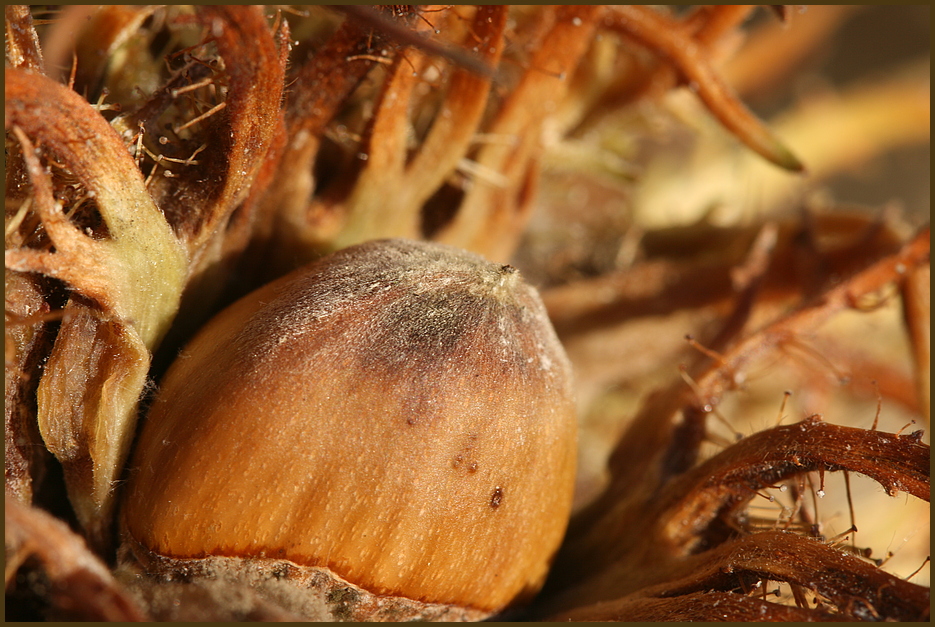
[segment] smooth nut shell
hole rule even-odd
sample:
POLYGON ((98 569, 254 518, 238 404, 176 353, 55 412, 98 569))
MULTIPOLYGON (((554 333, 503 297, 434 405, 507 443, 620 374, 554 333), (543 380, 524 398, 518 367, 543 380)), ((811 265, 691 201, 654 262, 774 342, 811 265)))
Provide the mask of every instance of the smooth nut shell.
POLYGON ((182 353, 167 375, 141 434, 124 511, 124 524, 134 543, 166 557, 247 556, 283 559, 307 566, 323 566, 370 592, 495 611, 538 590, 563 535, 571 505, 575 467, 576 431, 570 367, 538 297, 514 269, 447 246, 401 240, 383 240, 346 249, 286 276, 237 302, 210 322, 182 353))

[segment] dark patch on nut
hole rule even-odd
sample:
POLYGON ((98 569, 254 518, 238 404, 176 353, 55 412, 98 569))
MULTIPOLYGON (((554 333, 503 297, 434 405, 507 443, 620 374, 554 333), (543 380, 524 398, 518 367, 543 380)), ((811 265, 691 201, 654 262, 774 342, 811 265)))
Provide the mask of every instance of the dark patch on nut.
POLYGON ((496 486, 494 490, 490 500, 489 506, 493 509, 498 508, 501 504, 504 495, 504 491, 502 487, 496 486))

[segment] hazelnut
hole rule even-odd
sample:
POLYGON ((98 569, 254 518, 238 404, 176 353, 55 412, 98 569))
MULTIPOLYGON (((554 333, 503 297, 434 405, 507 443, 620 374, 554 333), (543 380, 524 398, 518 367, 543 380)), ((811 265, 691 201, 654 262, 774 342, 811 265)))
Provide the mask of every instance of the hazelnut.
POLYGON ((365 593, 465 609, 464 617, 481 618, 528 599, 541 585, 569 520, 575 471, 576 425, 570 366, 538 296, 515 269, 448 246, 404 240, 382 240, 346 248, 263 287, 221 312, 194 338, 167 373, 140 436, 122 515, 127 545, 141 564, 191 573, 197 561, 214 557, 284 561, 290 569, 314 568, 365 593))

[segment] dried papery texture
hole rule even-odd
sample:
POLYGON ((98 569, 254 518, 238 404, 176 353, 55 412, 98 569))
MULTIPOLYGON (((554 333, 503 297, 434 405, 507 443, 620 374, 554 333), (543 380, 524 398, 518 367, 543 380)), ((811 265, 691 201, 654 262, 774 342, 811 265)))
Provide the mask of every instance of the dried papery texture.
MULTIPOLYGON (((142 6, 114 5, 97 7, 84 17, 80 32, 74 40, 74 48, 68 51, 70 58, 49 59, 49 65, 56 63, 65 68, 74 69, 73 88, 91 101, 96 101, 106 88, 106 97, 112 102, 119 102, 138 97, 139 92, 149 87, 161 70, 159 60, 152 57, 149 51, 155 37, 141 30, 144 22, 152 19, 158 6, 142 6)), ((84 13, 89 9, 73 8, 76 13, 84 13)), ((60 31, 55 35, 68 37, 60 31)), ((67 30, 67 20, 63 25, 67 30)))
POLYGON ((906 271, 928 264, 930 259, 930 228, 925 226, 895 253, 868 264, 869 260, 851 266, 847 279, 830 280, 824 286, 816 286, 805 292, 805 301, 801 307, 759 331, 736 341, 725 356, 718 364, 697 379, 702 392, 699 399, 701 406, 707 405, 716 406, 723 394, 738 385, 738 375, 754 356, 819 327, 836 313, 850 309, 859 309, 863 298, 871 297, 880 290, 890 285, 904 283, 906 271))
MULTIPOLYGON (((390 236, 425 237, 478 252, 506 262, 517 248, 535 203, 543 152, 587 117, 617 88, 607 58, 632 56, 632 50, 595 41, 601 29, 621 32, 671 63, 694 86, 719 120, 757 151, 787 168, 800 169, 798 162, 732 94, 707 59, 738 27, 750 8, 698 11, 682 22, 645 8, 611 10, 597 7, 546 7, 507 26, 505 7, 422 8, 437 35, 466 32, 461 40, 438 49, 464 51, 498 70, 498 93, 487 103, 492 78, 468 65, 434 55, 431 48, 400 47, 418 39, 416 35, 399 38, 406 11, 392 17, 368 10, 346 11, 345 24, 298 74, 294 102, 289 113, 290 141, 283 161, 294 165, 296 172, 282 170, 264 204, 284 207, 268 243, 280 267, 367 239, 390 236), (314 130, 333 117, 340 122, 339 100, 327 96, 344 93, 379 60, 386 62, 396 53, 377 94, 368 123, 349 130, 362 135, 359 144, 342 147, 340 174, 320 185, 311 172, 317 161, 335 158, 329 153, 319 154, 321 143, 314 130), (412 139, 415 114, 426 108, 417 95, 424 81, 439 81, 446 95, 424 140, 412 139), (387 44, 364 49, 354 44, 354 35, 371 27, 387 44), (521 67, 520 77, 513 79, 501 59, 505 42, 514 42, 510 60, 521 67), (354 62, 348 77, 330 70, 339 51, 354 62), (308 86, 337 86, 316 97, 302 95, 308 86)), ((676 86, 675 81, 656 81, 647 75, 645 81, 666 86, 656 97, 676 86)), ((410 19, 412 32, 429 31, 424 20, 410 19)), ((640 95, 630 91, 627 102, 634 102, 640 95)))
MULTIPOLYGON (((285 183, 294 189, 279 236, 286 244, 286 253, 308 259, 317 251, 330 250, 375 237, 390 236, 418 237, 426 228, 426 204, 459 169, 467 174, 462 197, 443 209, 444 219, 428 228, 433 239, 477 251, 491 258, 507 260, 515 248, 532 209, 546 118, 558 108, 570 85, 570 77, 589 47, 601 7, 567 7, 559 10, 545 9, 544 28, 530 47, 535 51, 517 84, 496 105, 490 122, 481 123, 492 80, 465 67, 449 67, 443 72, 446 94, 423 141, 416 148, 407 144, 408 128, 415 100, 413 89, 424 79, 412 71, 425 63, 425 53, 407 48, 390 69, 358 153, 363 160, 353 183, 342 179, 320 192, 310 205, 306 205, 313 181, 300 172, 301 190, 293 180, 285 183), (471 144, 478 132, 492 139, 476 147, 471 144)), ((478 7, 460 45, 491 65, 499 62, 505 40, 506 7, 478 7)), ((292 144, 302 143, 304 158, 298 163, 310 163, 316 148, 300 131, 292 144)))
MULTIPOLYGON (((353 178, 334 181, 309 202, 313 189, 311 168, 319 147, 315 134, 340 102, 332 99, 310 108, 307 103, 289 125, 296 130, 289 149, 298 159, 295 172, 283 173, 283 191, 273 191, 287 203, 275 237, 286 244, 276 255, 308 259, 323 250, 332 250, 372 238, 392 236, 418 238, 422 234, 423 206, 456 171, 472 143, 486 105, 492 80, 466 67, 444 67, 444 96, 419 146, 411 146, 411 118, 420 101, 416 93, 427 71, 435 72, 440 61, 415 48, 397 50, 353 161, 358 162, 347 169, 353 178)), ((467 50, 475 49, 479 59, 496 65, 503 51, 507 7, 478 7, 469 18, 461 44, 467 50)), ((334 62, 332 46, 338 51, 364 33, 350 15, 340 30, 300 73, 297 94, 322 82, 323 66, 334 62)), ((376 29, 383 48, 356 53, 350 73, 333 93, 355 86, 353 78, 361 76, 372 67, 374 55, 394 51, 394 45, 386 42, 387 36, 376 29)), ((458 26, 459 15, 433 15, 435 24, 458 26)), ((428 32, 428 23, 415 20, 412 29, 428 32)))
POLYGON ((65 310, 60 334, 47 363, 38 391, 38 424, 47 448, 63 463, 70 496, 77 515, 96 545, 105 545, 113 500, 113 487, 127 454, 136 419, 136 404, 149 369, 150 353, 164 335, 175 314, 187 271, 187 257, 144 187, 142 177, 117 134, 80 96, 40 75, 9 68, 5 78, 5 121, 20 145, 32 187, 32 202, 55 251, 21 246, 5 251, 7 269, 43 274, 64 281, 74 293, 65 310), (93 238, 76 228, 53 197, 51 178, 42 165, 32 142, 36 142, 82 184, 106 227, 107 237, 93 238), (84 364, 83 376, 75 376, 74 364, 84 364), (110 329, 100 337, 97 329, 110 329))
POLYGON ((810 419, 799 423, 777 427, 749 436, 699 465, 679 475, 677 479, 657 488, 649 498, 645 491, 615 504, 615 520, 606 519, 595 524, 590 531, 597 537, 610 532, 627 516, 629 533, 599 556, 587 555, 582 546, 578 555, 597 570, 609 564, 606 571, 586 583, 574 592, 575 602, 581 604, 628 593, 659 580, 662 563, 668 561, 673 564, 689 555, 718 544, 729 527, 743 527, 733 520, 761 490, 789 480, 799 474, 815 470, 829 473, 842 470, 858 472, 874 479, 892 496, 902 491, 927 501, 930 497, 928 475, 929 447, 919 442, 917 437, 888 434, 828 424, 818 419, 810 419), (635 563, 657 561, 650 569, 634 568, 635 563))
MULTIPOLYGON (((672 439, 676 420, 683 415, 687 425, 694 423, 703 427, 706 414, 715 408, 728 392, 742 383, 745 370, 752 362, 826 322, 836 313, 854 307, 860 298, 875 293, 895 281, 901 281, 906 270, 927 263, 930 253, 930 233, 926 228, 895 254, 887 256, 838 283, 819 296, 813 296, 808 304, 733 342, 729 349, 715 362, 705 360, 697 364, 693 377, 696 383, 694 387, 689 387, 680 379, 667 388, 651 395, 618 444, 610 462, 614 478, 608 492, 608 503, 613 501, 611 494, 622 495, 640 478, 646 478, 646 468, 659 475, 648 483, 658 485, 669 479, 673 473, 672 465, 660 465, 652 460, 663 452, 672 459, 669 447, 682 451, 676 456, 691 460, 696 455, 700 441, 679 442, 672 439), (642 460, 634 465, 633 460, 642 460)), ((689 465, 674 469, 682 473, 689 465)))
POLYGON ((20 594, 27 598, 31 593, 48 600, 50 607, 43 619, 68 621, 142 621, 148 618, 113 578, 107 566, 89 550, 84 540, 68 528, 67 524, 40 510, 7 498, 5 505, 5 580, 7 596, 6 618, 10 619, 19 608, 11 607, 11 602, 20 594), (38 593, 29 589, 31 584, 39 588, 38 593))
MULTIPOLYGON (((930 335, 927 234, 897 252, 927 216, 925 153, 931 124, 926 7, 590 7, 522 6, 248 7, 36 5, 6 7, 7 72, 44 73, 118 133, 114 143, 105 126, 54 146, 23 123, 7 127, 6 244, 8 259, 42 259, 43 271, 6 270, 6 486, 8 498, 44 507, 77 528, 57 463, 46 443, 66 462, 71 485, 92 480, 123 490, 130 469, 104 483, 87 454, 107 465, 129 428, 97 420, 112 407, 134 407, 140 386, 153 395, 177 351, 222 304, 348 243, 394 235, 456 243, 519 267, 530 283, 545 287, 543 300, 574 371, 580 425, 575 508, 580 510, 545 593, 503 618, 808 620, 925 618, 928 572, 928 504, 909 494, 890 499, 880 484, 927 494, 930 335), (111 287, 99 243, 123 238, 80 170, 87 160, 108 173, 105 187, 137 168, 143 181, 115 194, 130 207, 141 189, 151 197, 186 253, 183 307, 147 370, 151 348, 136 341, 138 316, 121 305, 131 291, 149 300, 157 268, 111 287), (778 168, 761 155, 794 167, 789 150, 809 169, 806 177, 778 168), (132 159, 98 159, 94 144, 111 151, 132 159)), ((128 542, 118 578, 155 620, 476 619, 487 612, 376 594, 320 566, 300 565, 281 556, 167 558, 128 542)), ((52 536, 18 568, 6 603, 20 617, 73 618, 68 609, 101 602, 111 588, 54 597, 42 560, 67 550, 52 536)), ((60 94, 42 91, 21 113, 38 125, 62 118, 46 105, 60 94)), ((424 406, 417 384, 372 392, 359 405, 405 396, 424 406)), ((102 514, 102 527, 85 535, 105 559, 106 524, 115 518, 102 514)), ((500 486, 485 496, 502 513, 514 494, 500 486)), ((321 366, 323 381, 345 364, 321 366)), ((68 124, 84 128, 83 114, 68 115, 68 124)), ((266 505, 240 507, 260 517, 266 505)))
POLYGON ((345 249, 262 288, 220 313, 188 346, 166 376, 139 440, 123 515, 129 545, 144 565, 158 564, 158 556, 179 560, 170 577, 192 570, 204 556, 278 559, 327 570, 369 593, 461 608, 476 617, 528 599, 540 587, 565 528, 572 497, 576 426, 570 368, 535 291, 523 282, 516 270, 447 246, 403 240, 383 240, 345 249))
POLYGON ((80 29, 71 24, 73 11, 66 10, 61 24, 53 25, 49 38, 74 38, 76 65, 75 89, 92 100, 104 100, 102 110, 118 110, 119 114, 106 113, 144 174, 148 191, 187 250, 189 261, 188 294, 182 302, 184 324, 173 332, 181 337, 190 332, 211 313, 260 219, 257 201, 271 181, 286 137, 281 106, 285 68, 291 44, 286 23, 279 19, 274 33, 261 7, 151 7, 105 6, 94 10, 80 29))
POLYGON ((301 67, 290 80, 291 87, 286 96, 285 111, 288 140, 283 147, 282 163, 290 165, 276 172, 274 181, 262 202, 262 221, 258 223, 253 254, 268 259, 274 271, 264 266, 263 273, 278 274, 293 268, 297 260, 311 260, 309 249, 332 237, 343 222, 343 216, 326 211, 317 213, 309 208, 310 201, 317 184, 313 172, 326 125, 332 121, 351 94, 381 59, 391 59, 377 55, 390 51, 381 33, 371 31, 350 20, 346 20, 333 35, 301 67))
POLYGON ((154 344, 171 323, 176 303, 173 298, 185 276, 185 256, 171 230, 143 187, 139 172, 119 138, 107 124, 80 96, 42 76, 11 69, 5 77, 5 103, 6 123, 22 146, 33 188, 35 205, 56 251, 22 249, 6 251, 7 267, 19 271, 38 271, 68 282, 120 319, 131 321, 145 343, 154 344), (49 174, 41 167, 34 143, 64 164, 85 187, 105 222, 109 237, 99 241, 81 233, 70 223, 52 197, 49 174), (149 276, 154 270, 152 264, 166 274, 160 281, 142 281, 140 275, 149 276))
MULTIPOLYGON (((198 16, 210 33, 224 62, 227 79, 226 106, 211 123, 207 134, 217 143, 207 148, 216 153, 207 172, 202 169, 188 181, 187 190, 190 196, 201 197, 206 205, 195 215, 177 206, 178 219, 173 222, 189 245, 193 258, 197 260, 210 248, 209 240, 217 239, 216 232, 223 229, 232 212, 247 196, 272 142, 281 119, 280 106, 288 42, 275 41, 260 7, 204 7, 198 16)), ((192 267, 196 274, 203 268, 203 262, 192 267)))
MULTIPOLYGON (((595 94, 592 101, 586 88, 574 87, 570 101, 581 99, 587 104, 577 118, 568 121, 570 131, 546 147, 536 215, 524 236, 520 257, 514 258, 539 285, 567 283, 624 269, 643 253, 641 234, 677 226, 703 234, 709 224, 738 225, 781 216, 830 180, 906 145, 924 146, 929 140, 929 70, 925 63, 910 62, 896 71, 804 97, 767 122, 808 166, 808 178, 789 174, 746 149, 706 114, 703 103, 685 89, 663 95, 641 91, 665 62, 626 39, 605 56, 597 56, 581 68, 595 94), (682 124, 690 119, 691 130, 682 124)), ((764 19, 770 29, 751 28, 745 46, 724 65, 711 61, 732 86, 731 63, 745 60, 748 46, 757 56, 756 75, 770 77, 768 73, 786 67, 787 56, 816 62, 815 41, 809 32, 814 19, 826 23, 841 18, 826 15, 837 7, 812 7, 785 28, 772 19, 764 19), (793 44, 777 54, 775 44, 763 52, 757 45, 765 37, 793 44)), ((764 90, 747 91, 748 79, 736 86, 744 98, 759 101, 764 90)), ((806 206, 839 207, 808 198, 806 206)), ((604 32, 600 44, 607 47, 615 38, 604 32)), ((654 326, 641 334, 660 335, 654 326)), ((927 195, 914 204, 925 207, 927 195)), ((785 83, 776 81, 775 88, 780 91, 785 83)), ((680 338, 687 328, 672 335, 680 338)))
MULTIPOLYGON (((832 425, 817 419, 756 433, 656 489, 646 484, 614 502, 612 514, 588 528, 592 538, 605 537, 621 527, 629 530, 602 554, 578 543, 574 555, 594 569, 593 573, 556 571, 567 577, 581 576, 581 580, 549 602, 552 607, 583 607, 599 601, 607 605, 629 604, 633 598, 651 597, 650 586, 660 587, 659 596, 675 596, 675 590, 686 592, 684 584, 664 583, 675 581, 674 569, 690 580, 700 571, 694 566, 697 552, 729 574, 730 585, 707 586, 700 575, 692 590, 734 589, 756 581, 742 583, 739 562, 752 558, 742 542, 720 546, 724 538, 745 527, 741 514, 759 491, 793 479, 798 475, 816 469, 825 474, 844 469, 860 472, 877 479, 892 496, 903 489, 917 498, 930 499, 928 473, 930 449, 915 435, 901 436, 832 425)), ((872 604, 882 615, 919 618, 927 606, 927 591, 923 587, 904 582, 852 556, 857 566, 832 568, 851 577, 837 588, 839 594, 859 585, 873 589, 879 581, 907 589, 892 595, 905 602, 898 608, 886 608, 874 599, 872 604)), ((796 583, 829 598, 828 577, 791 566, 776 553, 774 562, 768 562, 769 551, 755 558, 764 562, 759 568, 748 567, 763 579, 796 583)), ((820 541, 788 534, 788 559, 817 568, 842 552, 840 548, 826 547, 827 555, 817 560, 808 551, 820 541), (810 543, 796 544, 796 538, 810 543)), ((847 612, 847 600, 833 599, 838 611, 847 612)), ((778 528, 794 526, 791 520, 775 522, 778 528)), ((753 532, 751 543, 762 534, 753 532)), ((858 598, 864 593, 851 591, 858 598)))
MULTIPOLYGON (((224 86, 224 98, 199 116, 173 120, 173 133, 164 133, 183 147, 182 164, 172 164, 173 177, 155 176, 149 184, 149 189, 187 249, 190 258, 188 283, 182 309, 190 333, 194 324, 202 321, 218 299, 239 257, 251 237, 258 210, 256 202, 269 183, 281 153, 272 147, 283 142, 284 124, 281 109, 285 68, 289 46, 287 26, 282 22, 277 33, 272 32, 260 7, 219 6, 198 8, 197 20, 216 49, 215 66, 223 62, 223 70, 212 75, 212 81, 224 86), (186 166, 186 156, 198 163, 186 166)), ((166 106, 172 103, 155 94, 151 103, 166 106)), ((149 138, 157 155, 166 152, 153 138, 149 138)), ((187 90, 179 99, 193 97, 187 90)))

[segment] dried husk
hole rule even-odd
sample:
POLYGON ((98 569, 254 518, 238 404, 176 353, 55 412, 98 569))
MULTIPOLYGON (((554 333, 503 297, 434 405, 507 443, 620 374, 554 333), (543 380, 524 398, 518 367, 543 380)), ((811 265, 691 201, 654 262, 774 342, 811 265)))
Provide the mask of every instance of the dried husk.
POLYGON ((33 189, 36 207, 56 252, 23 247, 6 251, 6 268, 22 272, 39 272, 66 282, 74 293, 63 313, 61 329, 38 386, 38 426, 46 446, 63 465, 73 507, 95 545, 107 546, 113 503, 113 489, 127 455, 136 420, 136 405, 148 374, 151 352, 166 332, 176 312, 187 269, 185 253, 144 187, 141 175, 115 132, 80 96, 42 76, 13 68, 5 74, 6 121, 20 142, 33 189), (51 182, 33 149, 34 140, 65 164, 86 188, 109 232, 107 239, 95 239, 78 231, 66 218, 52 196, 51 182), (73 371, 79 363, 85 370, 73 371))

